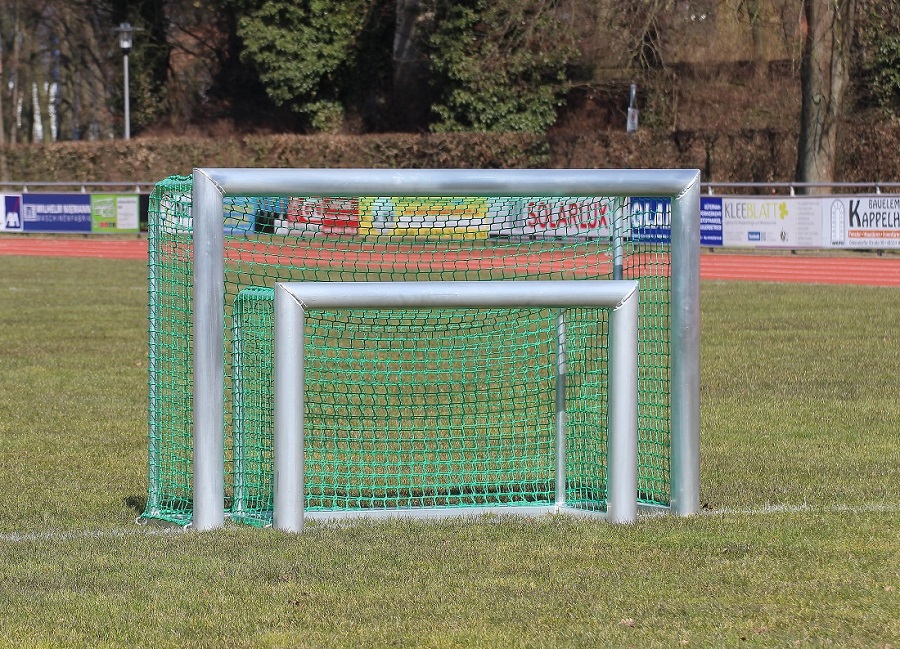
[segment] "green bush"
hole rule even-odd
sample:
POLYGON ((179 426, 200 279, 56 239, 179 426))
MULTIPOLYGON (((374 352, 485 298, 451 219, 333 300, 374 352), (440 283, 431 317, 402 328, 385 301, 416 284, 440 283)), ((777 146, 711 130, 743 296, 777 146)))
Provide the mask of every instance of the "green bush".
POLYGON ((435 29, 431 36, 431 66, 440 94, 438 102, 432 107, 439 120, 431 126, 434 131, 545 132, 556 120, 556 113, 568 86, 566 69, 579 53, 556 11, 556 2, 537 2, 530 0, 467 0, 463 2, 443 2, 438 5, 435 29))

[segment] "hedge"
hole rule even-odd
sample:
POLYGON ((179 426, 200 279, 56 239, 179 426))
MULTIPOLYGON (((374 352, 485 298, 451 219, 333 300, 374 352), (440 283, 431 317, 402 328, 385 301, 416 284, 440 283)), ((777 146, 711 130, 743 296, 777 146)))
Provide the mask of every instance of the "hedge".
MULTIPOLYGON (((573 135, 485 134, 387 134, 358 136, 328 135, 257 135, 228 138, 138 138, 128 141, 74 142, 0 147, 0 173, 5 181, 85 182, 154 181, 172 174, 185 174, 195 167, 297 167, 462 168, 700 168, 704 181, 735 182, 792 181, 796 157, 796 132, 789 129, 764 129, 733 131, 653 131, 644 129, 635 134, 608 131, 573 135)), ((900 182, 900 122, 846 122, 840 136, 836 180, 852 182, 900 182)))

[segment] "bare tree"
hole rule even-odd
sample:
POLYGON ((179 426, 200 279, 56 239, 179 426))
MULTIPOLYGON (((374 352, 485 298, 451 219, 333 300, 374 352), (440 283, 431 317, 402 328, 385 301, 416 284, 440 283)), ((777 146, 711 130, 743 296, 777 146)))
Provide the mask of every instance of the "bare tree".
POLYGON ((101 0, 0 0, 0 101, 0 143, 15 144, 20 142, 112 136, 116 112, 110 106, 115 89, 118 54, 107 4, 101 0))
MULTIPOLYGON (((849 80, 850 49, 856 12, 856 0, 804 0, 804 13, 806 28, 803 56, 801 63, 801 109, 796 178, 798 182, 828 183, 834 180, 834 174, 838 123, 842 113, 844 96, 849 80)), ((811 188, 810 193, 831 193, 828 187, 811 188)))

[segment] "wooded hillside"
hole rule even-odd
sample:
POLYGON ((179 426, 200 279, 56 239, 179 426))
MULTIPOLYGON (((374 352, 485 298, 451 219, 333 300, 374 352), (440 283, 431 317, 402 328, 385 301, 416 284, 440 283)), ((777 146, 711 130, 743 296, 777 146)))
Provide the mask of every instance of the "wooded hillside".
MULTIPOLYGON (((49 178, 55 166, 86 179, 111 179, 129 169, 143 179, 158 175, 152 152, 172 148, 171 138, 192 137, 193 164, 216 164, 270 134, 368 135, 363 152, 376 140, 392 151, 410 166, 424 164, 417 152, 434 146, 440 133, 524 133, 540 144, 538 157, 505 154, 506 165, 642 166, 692 164, 714 180, 793 180, 801 125, 803 64, 825 36, 812 43, 808 0, 137 0, 0 0, 0 174, 5 179, 49 178), (137 28, 129 55, 131 132, 135 140, 124 148, 114 143, 123 135, 123 56, 115 29, 125 21, 137 28), (631 84, 636 84, 641 130, 629 139, 623 134, 631 84), (86 157, 81 147, 57 142, 108 142, 86 157), (127 151, 125 164, 109 151, 127 151), (108 160, 104 171, 90 160, 108 160), (385 136, 407 132, 417 137, 385 136)), ((845 10, 824 31, 847 68, 849 83, 839 110, 835 180, 868 173, 867 179, 895 180, 900 102, 900 3, 896 0, 839 0, 845 10)), ((341 138, 323 148, 320 139, 299 148, 314 150, 316 163, 337 167, 344 158, 322 152, 342 150, 341 138)), ((170 157, 170 172, 183 166, 170 157)), ((263 147, 278 150, 277 137, 263 147)), ((286 164, 313 163, 287 157, 286 164)))

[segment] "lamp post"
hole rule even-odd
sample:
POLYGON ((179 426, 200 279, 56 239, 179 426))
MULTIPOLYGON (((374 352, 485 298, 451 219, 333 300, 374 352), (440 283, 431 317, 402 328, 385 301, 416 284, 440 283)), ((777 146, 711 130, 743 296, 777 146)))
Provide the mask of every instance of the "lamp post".
POLYGON ((130 108, 129 85, 129 53, 132 47, 133 34, 136 30, 129 22, 122 22, 115 31, 119 33, 119 43, 123 53, 124 69, 124 139, 130 140, 130 108))

